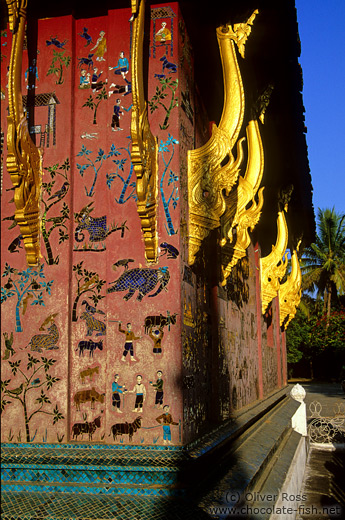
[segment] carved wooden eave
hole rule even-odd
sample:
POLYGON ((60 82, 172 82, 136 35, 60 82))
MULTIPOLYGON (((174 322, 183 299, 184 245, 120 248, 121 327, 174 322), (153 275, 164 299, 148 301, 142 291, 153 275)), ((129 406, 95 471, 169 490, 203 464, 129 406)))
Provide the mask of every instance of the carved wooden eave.
POLYGON ((217 28, 217 37, 222 64, 224 81, 224 106, 219 126, 213 125, 211 138, 205 145, 195 150, 188 151, 188 190, 189 212, 188 238, 189 254, 189 263, 193 264, 203 241, 209 234, 211 230, 218 228, 221 224, 220 219, 226 209, 226 203, 225 198, 238 179, 243 158, 242 139, 238 140, 239 134, 243 121, 245 103, 242 79, 236 55, 235 43, 243 59, 246 41, 251 31, 251 27, 258 12, 256 9, 246 23, 235 24, 233 28, 228 25, 217 28), (235 159, 232 151, 237 141, 237 158, 235 159))
POLYGON ((277 226, 277 237, 276 244, 272 246, 272 252, 267 256, 260 259, 261 283, 262 315, 266 313, 267 308, 270 303, 278 294, 280 286, 280 281, 284 276, 286 269, 288 260, 286 255, 284 260, 284 255, 286 251, 288 240, 288 230, 284 210, 278 211, 277 226))
POLYGON ((141 222, 145 248, 145 257, 148 262, 156 262, 158 249, 157 226, 158 169, 158 149, 157 142, 150 129, 148 118, 147 103, 144 96, 143 67, 143 49, 145 6, 144 0, 131 0, 132 14, 131 74, 132 78, 132 96, 133 102, 131 118, 131 138, 132 142, 131 159, 136 176, 137 209, 141 222))
POLYGON ((301 299, 301 293, 302 275, 299 262, 298 253, 298 245, 297 249, 293 251, 291 258, 291 271, 285 283, 281 284, 279 291, 280 315, 280 326, 284 325, 285 330, 295 315, 296 311, 301 299))
POLYGON ((222 247, 222 269, 223 279, 220 285, 225 285, 232 269, 240 259, 244 257, 251 240, 248 230, 252 231, 259 221, 263 204, 263 187, 259 189, 262 178, 264 166, 264 153, 257 120, 251 120, 246 128, 248 147, 248 159, 246 171, 244 177, 240 176, 237 189, 232 191, 227 202, 227 209, 222 219, 222 238, 220 243, 222 247), (254 199, 258 194, 258 202, 254 199))
POLYGON ((27 264, 32 267, 38 264, 40 255, 39 242, 39 212, 40 190, 42 174, 42 155, 31 139, 29 132, 27 119, 23 107, 21 87, 22 73, 22 57, 26 18, 27 0, 6 0, 9 14, 9 26, 13 35, 9 71, 8 91, 9 107, 7 138, 7 168, 14 186, 15 220, 19 226, 25 249, 27 264))

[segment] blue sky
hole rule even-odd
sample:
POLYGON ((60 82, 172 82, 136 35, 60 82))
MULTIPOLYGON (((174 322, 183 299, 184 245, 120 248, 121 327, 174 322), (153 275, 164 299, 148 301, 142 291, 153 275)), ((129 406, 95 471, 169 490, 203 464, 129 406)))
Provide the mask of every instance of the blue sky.
POLYGON ((345 213, 345 58, 345 0, 296 0, 297 17, 301 46, 300 62, 303 73, 303 100, 305 108, 306 133, 309 161, 313 186, 313 200, 314 208, 316 215, 318 208, 334 207, 338 213, 345 213))

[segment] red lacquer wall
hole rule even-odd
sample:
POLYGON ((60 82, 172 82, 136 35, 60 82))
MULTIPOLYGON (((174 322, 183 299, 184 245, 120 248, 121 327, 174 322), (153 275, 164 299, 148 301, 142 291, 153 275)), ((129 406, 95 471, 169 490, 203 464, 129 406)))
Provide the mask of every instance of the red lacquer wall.
MULTIPOLYGON (((136 206, 135 178, 130 161, 130 123, 132 102, 130 60, 131 30, 129 9, 108 11, 108 16, 76 20, 69 16, 38 21, 37 53, 32 53, 29 33, 26 45, 37 61, 29 61, 28 50, 23 51, 23 103, 37 105, 29 110, 29 124, 36 142, 43 152, 41 263, 38 269, 27 269, 19 230, 8 217, 14 215, 13 192, 9 176, 4 167, 2 218, 3 330, 3 371, 6 384, 2 434, 2 441, 62 442, 88 440, 88 434, 81 436, 82 424, 94 423, 93 441, 114 442, 110 435, 112 425, 128 423, 133 426, 115 441, 156 444, 182 441, 182 420, 180 330, 181 326, 179 232, 179 190, 178 77, 179 17, 177 4, 152 8, 148 96, 151 127, 159 146, 158 240, 161 245, 157 264, 147 264, 139 217, 136 206), (134 336, 131 347, 131 334, 125 334, 129 322, 134 336)), ((7 105, 6 70, 10 59, 11 34, 8 29, 2 36, 2 130, 6 134, 6 109, 7 105)))
MULTIPOLYGON (((41 261, 38 268, 27 268, 19 227, 15 225, 12 183, 6 169, 6 145, 4 149, 2 196, 2 325, 3 413, 2 442, 87 442, 150 444, 187 443, 231 416, 232 411, 252 402, 282 385, 285 363, 280 345, 279 309, 273 304, 273 345, 267 343, 267 324, 261 315, 253 245, 226 288, 219 285, 219 260, 216 241, 205 248, 201 264, 192 268, 188 265, 188 240, 187 151, 205 143, 209 137, 209 123, 194 81, 192 52, 183 18, 176 3, 152 6, 148 68, 148 108, 151 130, 157 139, 159 180, 157 216, 159 253, 157 264, 147 264, 136 200, 135 178, 130 159, 131 144, 130 125, 132 102, 130 56, 131 36, 130 9, 109 10, 107 17, 74 19, 71 15, 37 21, 37 39, 29 32, 24 50, 22 91, 32 137, 43 154, 41 218, 41 261), (234 283, 241 283, 239 300, 234 283)), ((6 73, 10 58, 11 34, 9 29, 2 34, 1 91, 1 129, 6 137, 8 97, 6 73)))

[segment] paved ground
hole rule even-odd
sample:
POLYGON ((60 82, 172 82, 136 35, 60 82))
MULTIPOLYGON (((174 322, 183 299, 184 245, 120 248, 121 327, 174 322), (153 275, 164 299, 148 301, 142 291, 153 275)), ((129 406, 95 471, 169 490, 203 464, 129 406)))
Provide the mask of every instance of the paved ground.
POLYGON ((322 408, 320 415, 324 417, 333 417, 338 409, 338 405, 340 405, 345 413, 345 394, 342 389, 340 383, 320 383, 304 382, 302 381, 298 383, 306 390, 306 396, 305 401, 307 408, 307 418, 311 417, 312 413, 310 406, 313 401, 317 401, 321 404, 322 408))
MULTIPOLYGON (((329 520, 345 518, 345 448, 327 449, 311 444, 304 480, 301 493, 306 499, 302 501, 295 520, 329 520)), ((338 412, 345 414, 345 395, 339 383, 322 383, 298 382, 303 386, 307 393, 305 400, 307 408, 307 417, 309 423, 317 411, 324 417, 334 417, 338 412), (321 406, 314 407, 313 402, 318 402, 321 406)))

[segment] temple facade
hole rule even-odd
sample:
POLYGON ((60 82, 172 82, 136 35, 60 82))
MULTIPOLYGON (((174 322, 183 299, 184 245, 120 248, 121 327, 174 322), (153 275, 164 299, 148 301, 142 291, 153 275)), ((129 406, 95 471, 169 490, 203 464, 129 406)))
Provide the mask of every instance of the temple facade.
POLYGON ((301 280, 298 255, 313 236, 314 226, 298 63, 298 34, 293 1, 277 8, 272 1, 216 9, 205 26, 206 16, 194 2, 148 3, 133 0, 127 3, 111 2, 89 8, 62 3, 59 9, 34 2, 7 2, 7 23, 1 31, 1 130, 4 140, 2 151, 2 292, 2 418, 1 439, 4 449, 5 491, 34 493, 44 491, 135 497, 139 488, 146 497, 174 496, 205 463, 203 457, 224 445, 250 410, 254 410, 251 420, 286 399, 287 375, 285 331, 299 304, 301 280), (25 473, 27 464, 37 472, 34 479, 25 473), (281 34, 275 24, 284 9, 281 34))

